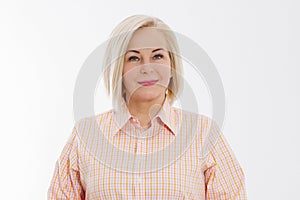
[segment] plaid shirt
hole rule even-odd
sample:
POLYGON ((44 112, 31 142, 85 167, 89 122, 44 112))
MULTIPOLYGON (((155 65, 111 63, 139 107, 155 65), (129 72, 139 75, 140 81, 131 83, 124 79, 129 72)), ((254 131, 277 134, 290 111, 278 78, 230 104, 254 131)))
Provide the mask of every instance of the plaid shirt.
POLYGON ((138 120, 131 116, 124 101, 118 110, 111 110, 101 114, 81 119, 75 125, 71 135, 56 164, 54 174, 48 192, 48 199, 160 199, 195 199, 199 200, 246 199, 245 184, 245 179, 243 171, 225 138, 214 121, 206 116, 187 112, 171 106, 167 99, 159 112, 151 121, 151 126, 145 129, 140 126, 138 120))

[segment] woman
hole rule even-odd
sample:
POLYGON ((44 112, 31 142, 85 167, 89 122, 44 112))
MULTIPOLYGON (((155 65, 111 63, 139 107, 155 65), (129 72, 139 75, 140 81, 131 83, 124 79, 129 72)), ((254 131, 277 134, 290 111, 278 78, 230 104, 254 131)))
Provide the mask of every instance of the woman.
POLYGON ((182 66, 176 39, 170 28, 159 19, 141 15, 134 15, 121 22, 114 30, 106 51, 105 70, 105 81, 108 93, 112 95, 114 109, 107 112, 79 120, 75 125, 70 138, 57 162, 54 175, 48 191, 48 199, 216 199, 246 199, 244 180, 244 173, 220 130, 213 120, 205 116, 187 112, 171 106, 181 90, 181 70, 182 66))

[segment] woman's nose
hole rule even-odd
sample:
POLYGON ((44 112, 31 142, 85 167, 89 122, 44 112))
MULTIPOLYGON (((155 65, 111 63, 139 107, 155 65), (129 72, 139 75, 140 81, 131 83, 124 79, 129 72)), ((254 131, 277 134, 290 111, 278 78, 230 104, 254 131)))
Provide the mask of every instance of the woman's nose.
POLYGON ((151 64, 144 64, 140 66, 140 73, 145 74, 154 72, 153 71, 153 66, 152 68, 151 64))
POLYGON ((147 63, 143 63, 140 67, 140 73, 145 74, 154 72, 153 71, 153 65, 152 67, 153 64, 149 62, 145 62, 147 63))
POLYGON ((140 67, 140 72, 144 74, 147 73, 151 73, 153 70, 153 66, 152 66, 153 64, 151 60, 152 59, 148 57, 144 57, 142 60, 142 64, 141 62, 142 65, 140 67))

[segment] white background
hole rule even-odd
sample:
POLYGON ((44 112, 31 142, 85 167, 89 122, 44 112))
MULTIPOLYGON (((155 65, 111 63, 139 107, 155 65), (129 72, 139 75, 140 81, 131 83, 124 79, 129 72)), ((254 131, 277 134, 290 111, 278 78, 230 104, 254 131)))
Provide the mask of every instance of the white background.
POLYGON ((226 119, 223 131, 245 172, 247 191, 249 199, 264 200, 300 199, 299 187, 300 173, 299 138, 300 130, 299 125, 300 101, 299 60, 299 6, 298 0, 259 0, 197 1, 187 0, 175 2, 158 0, 146 1, 91 1, 56 1, 21 0, 17 1, 0 1, 0 52, 1 132, 0 147, 1 199, 46 199, 46 194, 53 172, 55 163, 74 125, 73 112, 73 91, 77 75, 84 61, 95 48, 107 39, 114 26, 127 16, 135 14, 147 14, 161 18, 174 30, 187 36, 199 44, 208 54, 218 69, 224 85, 226 96, 226 119))

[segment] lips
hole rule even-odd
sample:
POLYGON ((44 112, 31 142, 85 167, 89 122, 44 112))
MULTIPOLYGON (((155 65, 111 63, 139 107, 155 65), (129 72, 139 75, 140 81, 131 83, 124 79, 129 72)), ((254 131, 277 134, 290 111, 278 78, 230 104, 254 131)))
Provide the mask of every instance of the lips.
POLYGON ((150 86, 155 84, 159 81, 157 80, 151 80, 147 81, 139 81, 138 83, 144 86, 150 86))

